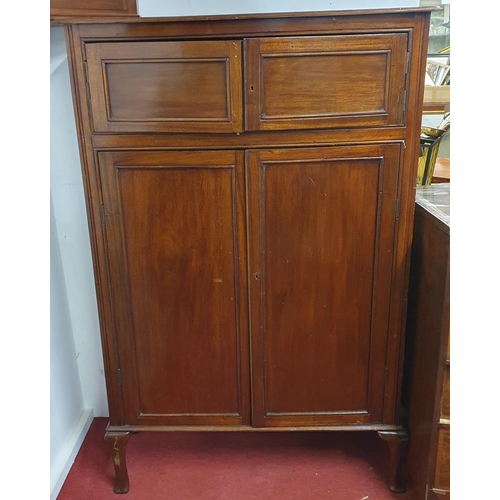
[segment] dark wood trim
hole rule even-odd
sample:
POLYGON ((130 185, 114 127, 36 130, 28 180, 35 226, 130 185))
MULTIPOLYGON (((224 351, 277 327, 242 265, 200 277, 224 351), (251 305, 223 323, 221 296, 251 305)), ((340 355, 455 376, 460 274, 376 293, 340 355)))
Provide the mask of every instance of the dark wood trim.
POLYGON ((107 427, 108 431, 123 432, 129 431, 134 432, 203 432, 217 431, 238 432, 280 432, 301 431, 305 432, 316 431, 338 431, 343 432, 374 431, 395 432, 404 431, 403 427, 398 425, 376 424, 363 424, 361 425, 336 425, 302 426, 298 427, 294 426, 273 426, 258 428, 245 425, 218 426, 196 425, 134 425, 116 426, 110 425, 107 427))
POLYGON ((338 16, 336 12, 318 13, 323 15, 308 17, 302 14, 281 18, 270 16, 266 18, 246 18, 242 16, 225 18, 212 17, 202 18, 179 18, 172 23, 165 23, 165 19, 152 19, 142 18, 123 20, 119 23, 86 21, 79 23, 81 35, 84 40, 127 39, 145 39, 149 40, 164 39, 233 38, 237 39, 260 36, 277 36, 281 34, 288 36, 301 35, 371 33, 386 33, 411 32, 415 27, 415 13, 398 11, 391 16, 390 27, 385 23, 386 17, 382 14, 338 16))
POLYGON ((102 197, 99 177, 96 168, 97 152, 92 148, 89 108, 85 105, 87 97, 85 87, 80 84, 85 81, 83 73, 82 45, 78 35, 78 26, 66 26, 66 37, 68 49, 68 60, 71 77, 72 92, 79 148, 82 167, 82 173, 91 247, 93 258, 94 272, 103 357, 110 421, 114 426, 123 423, 121 387, 117 375, 117 371, 120 365, 116 345, 110 297, 109 282, 101 221, 101 211, 102 197))
MULTIPOLYGON (((397 247, 395 253, 394 265, 393 292, 392 297, 395 304, 400 304, 393 311, 389 320, 391 332, 400 332, 405 330, 406 318, 406 298, 408 293, 409 273, 413 226, 415 187, 415 182, 418 163, 419 143, 413 139, 419 137, 421 124, 417 117, 421 116, 424 87, 422 78, 413 83, 407 91, 407 123, 413 124, 406 129, 406 138, 404 143, 403 160, 405 167, 401 169, 399 193, 400 205, 400 213, 397 222, 396 235, 397 247)), ((404 356, 404 337, 393 333, 389 338, 387 359, 391 361, 388 365, 386 376, 386 396, 384 412, 384 422, 394 422, 399 423, 399 415, 400 409, 397 403, 400 397, 402 382, 402 371, 404 356)), ((411 75, 421 75, 425 69, 427 40, 429 29, 429 17, 419 16, 415 21, 416 25, 412 36, 409 40, 409 48, 413 53, 407 81, 411 81, 411 75)))
MULTIPOLYGON (((167 21, 171 23, 197 22, 226 21, 242 21, 268 19, 284 20, 288 19, 307 18, 318 18, 325 17, 336 18, 385 15, 386 14, 409 14, 422 12, 423 13, 441 10, 441 8, 436 6, 428 6, 426 7, 415 7, 383 9, 338 10, 326 11, 294 12, 260 13, 233 15, 184 16, 180 17, 138 17, 134 19, 125 18, 127 22, 131 21, 141 23, 157 23, 167 21)), ((93 14, 89 11, 85 16, 77 19, 62 13, 59 14, 62 22, 73 23, 105 23, 114 22, 119 23, 123 21, 123 17, 111 20, 103 18, 99 12, 93 14)), ((126 10, 132 14, 136 14, 138 9, 132 10, 135 4, 135 0, 127 0, 130 4, 134 4, 126 10)))
POLYGON ((93 147, 100 151, 125 149, 130 150, 156 150, 181 149, 185 150, 196 149, 212 150, 217 149, 252 149, 267 148, 279 145, 285 147, 346 145, 354 143, 369 144, 383 142, 405 142, 407 135, 405 127, 387 127, 370 129, 360 128, 325 130, 256 132, 243 132, 238 135, 232 134, 198 134, 194 135, 180 134, 135 134, 131 135, 117 134, 96 134, 91 138, 93 147))
POLYGON ((125 16, 128 21, 129 16, 137 17, 137 9, 136 0, 121 0, 122 8, 99 8, 93 0, 88 0, 84 3, 73 0, 65 0, 66 7, 51 7, 50 12, 51 26, 53 21, 56 24, 64 24, 71 23, 80 18, 103 18, 115 17, 122 18, 125 16))

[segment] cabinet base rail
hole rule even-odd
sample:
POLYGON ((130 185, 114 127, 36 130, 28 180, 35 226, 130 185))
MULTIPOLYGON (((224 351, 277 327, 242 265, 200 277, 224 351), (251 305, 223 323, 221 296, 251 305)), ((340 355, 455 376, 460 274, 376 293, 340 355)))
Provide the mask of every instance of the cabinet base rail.
POLYGON ((388 444, 390 455, 390 476, 388 480, 388 486, 391 491, 399 493, 405 491, 406 465, 406 457, 408 438, 407 433, 403 427, 398 425, 371 424, 369 425, 298 427, 278 427, 256 428, 248 426, 144 426, 140 425, 124 426, 116 426, 108 425, 104 437, 107 450, 112 458, 115 472, 114 493, 121 494, 129 492, 129 478, 126 463, 126 446, 131 435, 140 432, 170 432, 203 431, 207 432, 214 431, 248 431, 252 432, 305 431, 376 431, 381 439, 388 444))

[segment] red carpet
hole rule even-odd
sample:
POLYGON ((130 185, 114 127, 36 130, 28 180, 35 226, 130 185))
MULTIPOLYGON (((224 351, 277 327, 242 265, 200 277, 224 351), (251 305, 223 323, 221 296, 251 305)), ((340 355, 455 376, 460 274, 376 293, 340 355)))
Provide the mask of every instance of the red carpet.
POLYGON ((111 460, 104 450, 104 432, 108 421, 104 418, 95 418, 57 500, 154 500, 158 499, 179 500, 359 500, 414 500, 411 491, 401 494, 391 493, 385 484, 388 471, 388 446, 374 433, 355 432, 345 433, 302 432, 290 433, 202 433, 198 432, 180 433, 159 433, 145 432, 132 435, 127 445, 127 462, 130 480, 130 492, 124 495, 115 495, 112 490, 113 470, 111 460))

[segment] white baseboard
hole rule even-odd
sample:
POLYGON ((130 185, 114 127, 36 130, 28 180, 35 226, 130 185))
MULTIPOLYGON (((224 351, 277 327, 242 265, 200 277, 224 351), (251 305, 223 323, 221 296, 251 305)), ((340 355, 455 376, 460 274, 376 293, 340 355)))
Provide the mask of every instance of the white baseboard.
POLYGON ((51 467, 51 487, 50 500, 56 500, 59 493, 70 470, 86 435, 89 429, 94 417, 92 408, 91 410, 84 410, 81 415, 70 438, 61 451, 58 459, 55 464, 51 467))

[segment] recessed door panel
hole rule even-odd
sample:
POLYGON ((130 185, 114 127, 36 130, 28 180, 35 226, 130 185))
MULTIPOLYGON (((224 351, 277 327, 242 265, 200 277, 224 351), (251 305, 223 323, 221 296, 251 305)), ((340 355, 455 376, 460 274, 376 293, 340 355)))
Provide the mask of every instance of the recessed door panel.
POLYGON ((87 43, 88 71, 93 123, 95 132, 241 132, 242 126, 241 41, 167 42, 152 42, 127 42, 87 43))
POLYGON ((399 146, 361 146, 313 149, 269 150, 248 153, 251 250, 250 254, 253 380, 254 396, 253 425, 325 425, 380 422, 383 407, 385 354, 388 333, 387 320, 389 315, 399 146))
POLYGON ((229 152, 135 153, 103 153, 99 156, 104 195, 104 211, 108 264, 112 289, 126 423, 187 424, 241 424, 249 421, 248 366, 248 340, 246 313, 246 289, 242 177, 243 172, 242 153, 229 152))
POLYGON ((379 34, 375 35, 340 35, 336 36, 251 39, 245 40, 246 98, 246 129, 251 130, 267 130, 402 125, 404 115, 404 89, 406 68, 407 34, 379 34))

